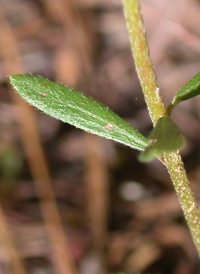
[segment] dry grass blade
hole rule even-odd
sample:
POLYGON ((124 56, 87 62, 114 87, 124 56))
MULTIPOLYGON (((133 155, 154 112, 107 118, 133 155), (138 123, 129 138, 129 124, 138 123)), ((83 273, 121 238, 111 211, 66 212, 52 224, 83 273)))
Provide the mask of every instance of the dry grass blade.
POLYGON ((104 157, 103 148, 103 143, 102 139, 94 136, 88 135, 86 138, 87 155, 86 156, 86 164, 87 170, 85 178, 86 178, 88 197, 87 196, 91 231, 92 235, 93 247, 96 251, 101 253, 102 257, 104 252, 105 242, 107 238, 107 222, 108 200, 108 187, 107 168, 104 157))
POLYGON ((25 269, 25 267, 20 257, 21 257, 19 252, 16 248, 14 244, 14 240, 9 232, 9 227, 7 223, 6 218, 4 214, 3 210, 0 203, 0 232, 2 239, 2 240, 5 245, 6 253, 8 254, 11 273, 16 274, 25 274, 27 273, 25 269))
MULTIPOLYGON (((54 250, 53 254, 56 273, 63 274, 69 273, 70 274, 75 273, 75 267, 71 253, 67 241, 63 226, 62 226, 59 213, 56 204, 50 178, 43 151, 40 142, 37 130, 34 116, 32 110, 16 93, 12 91, 11 94, 13 101, 19 108, 18 113, 17 112, 21 131, 22 139, 25 151, 38 194, 41 200, 41 208, 47 231, 54 250)), ((6 69, 8 74, 23 73, 24 71, 23 67, 19 60, 19 55, 13 34, 2 10, 0 10, 0 36, 4 38, 1 40, 0 47, 5 63, 6 69)))
MULTIPOLYGON (((98 137, 87 134, 85 137, 87 154, 85 156, 86 166, 87 170, 85 174, 85 180, 87 184, 87 197, 88 213, 90 224, 92 243, 92 247, 97 253, 105 273, 105 268, 104 251, 107 233, 107 223, 108 201, 108 191, 107 187, 108 181, 107 168, 103 159, 102 153, 103 147, 103 142, 98 137)), ((91 81, 88 79, 92 77, 92 70, 91 57, 94 51, 88 41, 91 41, 90 31, 83 26, 80 21, 79 13, 75 10, 74 3, 72 0, 65 2, 61 0, 57 1, 55 7, 50 0, 42 0, 43 3, 49 16, 62 26, 69 37, 73 37, 72 44, 69 46, 66 40, 66 45, 75 49, 77 58, 81 64, 82 68, 81 72, 86 80, 87 84, 87 90, 91 91, 91 81)), ((60 76, 56 73, 58 77, 60 76)))

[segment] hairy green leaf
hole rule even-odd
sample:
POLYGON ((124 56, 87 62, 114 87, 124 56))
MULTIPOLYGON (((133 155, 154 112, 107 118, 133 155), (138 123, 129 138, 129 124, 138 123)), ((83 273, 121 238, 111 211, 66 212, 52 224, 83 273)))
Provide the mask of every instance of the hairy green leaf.
POLYGON ((173 99, 169 106, 168 107, 168 113, 170 114, 173 109, 181 102, 189 99, 196 96, 200 95, 200 73, 199 73, 191 79, 177 94, 173 99))
POLYGON ((182 134, 179 128, 178 127, 172 120, 169 116, 162 116, 158 121, 155 127, 152 131, 148 139, 149 144, 146 148, 144 152, 141 152, 139 156, 139 160, 142 162, 147 162, 151 161, 154 157, 158 157, 164 154, 167 154, 176 150, 179 150, 184 144, 184 139, 182 134))
POLYGON ((43 78, 30 75, 11 75, 10 80, 12 85, 21 96, 29 103, 49 115, 64 122, 68 123, 87 132, 113 140, 136 149, 143 151, 147 145, 147 141, 145 137, 127 123, 110 109, 102 104, 80 93, 61 84, 53 82, 43 78))

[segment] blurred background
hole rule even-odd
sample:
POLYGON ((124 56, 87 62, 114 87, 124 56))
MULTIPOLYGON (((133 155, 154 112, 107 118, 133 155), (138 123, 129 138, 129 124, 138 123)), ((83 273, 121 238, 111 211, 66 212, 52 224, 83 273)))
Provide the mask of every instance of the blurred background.
MULTIPOLYGON (((58 274, 100 274, 122 272, 132 272, 174 274, 200 274, 200 263, 170 179, 165 168, 156 160, 144 165, 137 161, 138 152, 113 142, 90 135, 52 118, 29 106, 21 100, 9 84, 8 74, 30 73, 63 83, 107 105, 147 137, 152 127, 134 67, 129 40, 123 13, 121 0, 0 0, 0 273, 33 274, 53 273, 58 274)), ((200 71, 200 2, 196 0, 143 0, 141 3, 152 60, 166 107, 178 90, 200 71)), ((185 134, 186 142, 182 154, 188 175, 197 200, 200 200, 200 97, 181 103, 171 116, 185 134)))

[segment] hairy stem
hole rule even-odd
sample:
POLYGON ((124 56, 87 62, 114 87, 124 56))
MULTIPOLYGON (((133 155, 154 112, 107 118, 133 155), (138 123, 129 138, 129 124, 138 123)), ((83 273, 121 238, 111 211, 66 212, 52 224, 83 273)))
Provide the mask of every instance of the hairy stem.
MULTIPOLYGON (((149 114, 154 125, 160 117, 167 115, 162 99, 156 79, 153 67, 150 59, 148 46, 147 44, 143 22, 140 7, 139 0, 124 0, 124 10, 128 28, 135 65, 148 109, 149 110, 149 114)), ((169 155, 165 155, 162 159, 162 161, 166 167, 170 175, 181 205, 195 244, 200 257, 200 216, 198 207, 188 180, 182 160, 178 152, 174 152, 169 155)))

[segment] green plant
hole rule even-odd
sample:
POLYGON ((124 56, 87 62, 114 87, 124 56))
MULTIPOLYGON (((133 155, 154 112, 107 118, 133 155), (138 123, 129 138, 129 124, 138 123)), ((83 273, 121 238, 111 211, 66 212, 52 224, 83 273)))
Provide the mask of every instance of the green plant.
POLYGON ((107 107, 80 93, 63 85, 38 77, 30 75, 14 75, 10 76, 11 83, 17 91, 27 102, 53 117, 93 134, 110 139, 131 147, 140 151, 139 160, 145 162, 151 161, 155 156, 165 165, 170 175, 181 204, 186 219, 199 255, 200 255, 200 220, 199 211, 186 175, 185 169, 178 151, 183 145, 184 141, 181 132, 177 126, 169 116, 174 108, 182 101, 187 100, 200 94, 200 74, 197 74, 186 86, 182 88, 174 98, 167 109, 165 109, 150 59, 138 0, 124 0, 124 10, 130 37, 133 54, 137 71, 152 122, 154 127, 148 139, 130 126, 121 118, 107 107))

